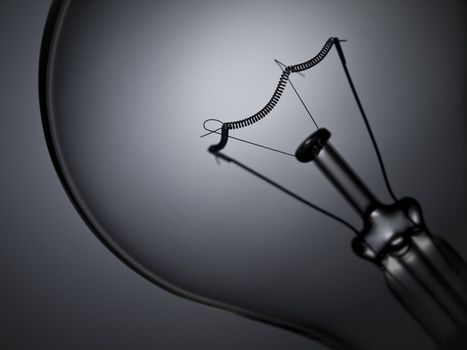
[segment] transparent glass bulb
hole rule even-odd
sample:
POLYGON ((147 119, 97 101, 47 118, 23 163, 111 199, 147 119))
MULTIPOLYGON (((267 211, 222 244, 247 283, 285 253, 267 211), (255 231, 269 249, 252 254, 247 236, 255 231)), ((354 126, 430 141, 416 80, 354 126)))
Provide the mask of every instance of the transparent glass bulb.
MULTIPOLYGON (((273 58, 293 63, 312 57, 327 37, 341 31, 356 38, 365 24, 353 24, 366 15, 351 14, 350 8, 369 9, 371 2, 351 6, 342 1, 337 12, 327 3, 252 1, 67 1, 54 1, 45 36, 41 65, 41 97, 44 127, 50 151, 63 184, 80 214, 97 236, 125 263, 152 282, 178 295, 304 334, 330 347, 342 349, 391 349, 434 348, 431 340, 390 294, 377 268, 354 255, 350 247, 352 232, 230 166, 218 166, 206 150, 212 140, 200 140, 203 120, 213 115, 230 120, 255 110, 264 103, 279 74, 273 58)), ((375 190, 383 190, 367 139, 352 104, 335 56, 304 78, 295 78, 304 96, 320 96, 309 99, 336 135, 335 143, 375 190), (354 123, 332 115, 353 117, 354 123)), ((295 159, 278 158, 233 142, 228 151, 294 190, 358 223, 352 212, 315 168, 300 165, 295 159)), ((286 93, 275 117, 241 134, 246 137, 293 150, 314 129, 300 110, 294 96, 286 93)), ((413 188, 425 200, 445 198, 460 188, 465 192, 466 165, 457 162, 466 148, 456 147, 448 156, 433 144, 418 152, 445 156, 446 172, 455 169, 458 175, 443 187, 431 188, 427 199, 418 175, 395 170, 396 184, 404 190, 413 188)), ((393 167, 413 169, 414 158, 401 159, 400 147, 414 151, 421 141, 407 136, 426 116, 414 114, 411 122, 398 118, 376 119, 375 126, 391 135, 401 133, 398 122, 410 123, 395 147, 392 136, 382 137, 383 150, 393 167)), ((443 147, 465 142, 458 109, 442 116, 453 139, 443 141, 443 147)), ((368 70, 379 71, 379 67, 370 40, 357 46, 369 53, 351 52, 352 59, 360 59, 368 70)), ((466 223, 447 214, 453 224, 452 237, 458 237, 466 223)), ((456 196, 450 203, 465 210, 465 199, 456 196)), ((465 238, 458 238, 460 253, 467 251, 465 238)), ((424 137, 438 134, 434 121, 424 137)), ((422 180, 437 182, 436 174, 430 174, 422 180)), ((432 222, 443 222, 447 218, 440 214, 432 222)), ((421 159, 416 160, 421 168, 428 165, 421 159)))

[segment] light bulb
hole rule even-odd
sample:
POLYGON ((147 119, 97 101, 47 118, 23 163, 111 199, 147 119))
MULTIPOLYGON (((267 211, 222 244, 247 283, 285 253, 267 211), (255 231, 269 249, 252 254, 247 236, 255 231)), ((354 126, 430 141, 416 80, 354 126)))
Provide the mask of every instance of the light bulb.
MULTIPOLYGON (((199 140, 200 124, 210 113, 236 115, 261 105, 275 80, 279 71, 272 58, 291 63, 310 58, 331 33, 346 31, 346 25, 327 4, 308 4, 298 1, 272 4, 266 1, 206 2, 178 1, 156 2, 150 0, 134 2, 57 0, 53 3, 43 42, 40 89, 44 128, 53 160, 63 184, 77 209, 93 231, 115 254, 136 271, 156 284, 184 297, 299 332, 330 346, 341 349, 386 349, 435 348, 434 343, 387 289, 383 278, 375 266, 356 256, 351 249, 349 230, 231 167, 217 165, 205 152, 206 143, 199 140), (327 15, 331 24, 322 22, 327 15), (280 23, 293 24, 283 28, 280 23)), ((254 153, 240 145, 231 145, 233 154, 246 157, 260 170, 285 181, 294 190, 351 215, 351 210, 339 197, 333 202, 334 190, 317 171, 312 177, 296 159, 279 162, 264 153, 254 153)), ((307 96, 319 96, 314 104, 341 116, 351 108, 348 89, 337 90, 343 83, 341 70, 336 69, 338 58, 334 57, 301 80, 311 86, 319 79, 318 88, 305 90, 307 96), (345 96, 341 105, 335 97, 328 101, 321 99, 334 93, 345 96)), ((284 95, 277 119, 264 121, 254 132, 262 141, 271 139, 293 148, 313 130, 309 120, 292 119, 300 113, 294 95, 284 95)), ((339 119, 329 125, 337 149, 342 152, 341 135, 354 133, 353 124, 339 119)), ((355 168, 370 152, 355 152, 367 139, 356 135, 345 156, 355 168)), ((358 47, 371 52, 376 41, 369 40, 358 47)), ((406 175, 403 184, 412 185, 418 180, 406 175)), ((371 55, 352 52, 352 60, 371 55)), ((456 130, 457 121, 452 116, 450 127, 456 130)), ((241 137, 252 136, 249 129, 241 137)))

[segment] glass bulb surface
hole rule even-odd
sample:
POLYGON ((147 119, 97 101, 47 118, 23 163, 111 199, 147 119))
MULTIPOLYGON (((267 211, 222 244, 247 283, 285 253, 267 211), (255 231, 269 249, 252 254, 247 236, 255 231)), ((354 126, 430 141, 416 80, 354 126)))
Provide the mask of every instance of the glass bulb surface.
MULTIPOLYGON (((49 20, 50 33, 43 52, 41 93, 44 127, 51 153, 62 181, 79 212, 99 238, 126 263, 154 283, 184 297, 300 332, 332 347, 347 349, 405 349, 434 347, 429 338, 394 299, 377 269, 353 254, 350 245, 353 233, 235 168, 226 165, 218 166, 206 150, 213 139, 200 139, 203 120, 209 117, 230 120, 257 110, 269 96, 280 72, 272 59, 293 63, 311 58, 331 34, 347 38, 349 66, 369 108, 369 113, 396 189, 420 199, 432 230, 455 242, 460 254, 466 254, 465 220, 451 211, 465 211, 466 176, 465 151, 465 125, 460 116, 464 110, 456 93, 466 79, 455 75, 463 65, 457 58, 428 77, 412 57, 423 48, 414 43, 407 56, 387 58, 384 49, 388 44, 374 39, 382 35, 400 37, 403 33, 390 33, 389 23, 372 33, 381 9, 368 1, 357 4, 291 1, 286 3, 266 1, 91 1, 54 1, 57 11, 49 20), (446 74, 450 77, 451 94, 429 87, 443 82, 446 74), (421 70, 398 77, 406 83, 402 88, 397 76, 414 65, 421 70), (436 139, 441 124, 450 136, 447 140, 436 139), (443 168, 436 168, 426 157, 442 160, 443 168), (375 13, 376 19, 362 24, 368 13, 375 13), (384 103, 384 96, 392 93, 393 104, 384 103), (449 209, 439 208, 440 201, 449 203, 449 209), (431 112, 438 107, 443 113, 441 123, 439 114, 431 112), (394 91, 413 93, 411 99, 394 91), (431 92, 440 99, 426 99, 431 92), (378 73, 383 81, 373 78, 378 73)), ((336 136, 334 142, 374 189, 383 193, 383 186, 372 151, 338 63, 336 54, 330 57, 304 78, 292 77, 318 117, 336 136)), ((228 153, 302 195, 358 223, 349 208, 315 169, 304 166, 292 158, 280 157, 230 142, 228 153)), ((241 133, 241 137, 293 150, 314 128, 290 91, 286 92, 274 116, 241 133)), ((410 20, 402 18, 399 30, 411 28, 410 20)), ((401 2, 397 10, 418 13, 401 2)), ((447 26, 444 32, 455 35, 460 29, 447 26)), ((427 30, 431 13, 419 25, 427 30)), ((399 48, 413 43, 408 39, 402 39, 399 48)), ((465 58, 465 49, 456 47, 465 58)))

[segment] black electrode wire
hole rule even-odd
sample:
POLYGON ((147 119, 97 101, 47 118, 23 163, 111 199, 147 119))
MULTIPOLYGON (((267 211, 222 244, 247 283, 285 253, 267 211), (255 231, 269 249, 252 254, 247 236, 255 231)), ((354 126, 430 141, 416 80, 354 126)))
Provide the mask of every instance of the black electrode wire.
MULTIPOLYGON (((305 63, 287 67, 285 69, 281 67, 283 73, 273 96, 266 106, 262 110, 250 117, 239 121, 224 123, 222 128, 217 130, 222 130, 220 144, 211 146, 212 150, 218 151, 224 147, 229 136, 228 130, 234 128, 239 128, 250 125, 260 120, 272 110, 282 94, 285 87, 286 83, 290 81, 289 77, 290 73, 299 73, 312 67, 322 61, 334 44, 337 51, 343 67, 346 77, 368 133, 379 163, 380 167, 387 190, 394 201, 397 202, 398 200, 392 189, 383 159, 368 119, 347 67, 345 57, 340 43, 344 41, 337 38, 330 38, 326 43, 320 53, 305 63)), ((293 85, 291 85, 310 116, 317 127, 317 124, 300 96, 293 85)), ((206 136, 214 132, 207 129, 210 132, 202 137, 206 136)), ((257 147, 268 148, 261 145, 257 147)), ((250 142, 246 142, 254 145, 258 145, 250 142)), ((281 64, 277 59, 276 63, 281 64)), ((288 153, 282 151, 279 153, 288 153)))
MULTIPOLYGON (((220 152, 216 152, 214 155, 217 161, 220 158, 227 162, 233 163, 253 175, 268 183, 277 189, 283 192, 315 210, 339 222, 357 234, 360 232, 347 221, 332 213, 310 202, 294 193, 277 183, 240 162, 220 152)), ((289 153, 276 149, 235 137, 229 135, 229 138, 269 150, 296 158, 294 154, 289 153)), ((213 130, 209 129, 206 125, 207 122, 212 121, 218 122, 222 124, 222 121, 215 119, 208 119, 203 124, 203 128, 209 132, 200 137, 204 137, 213 133, 220 134, 219 132, 220 128, 213 130)))
MULTIPOLYGON (((301 103, 310 117, 317 129, 319 129, 319 127, 315 119, 312 115, 310 111, 302 98, 293 84, 291 79, 289 76, 289 81, 288 81, 290 85, 294 91, 296 95, 299 99, 301 103)), ((287 66, 281 62, 279 60, 275 59, 275 63, 280 67, 283 72, 285 71, 285 69, 287 66)), ((298 73, 302 75, 304 74, 300 73, 298 73)))
POLYGON ((390 195, 395 202, 399 201, 398 200, 391 187, 383 159, 376 140, 364 109, 351 77, 347 67, 346 61, 342 50, 339 43, 338 50, 339 56, 347 79, 360 112, 369 135, 379 163, 385 184, 390 195))
MULTIPOLYGON (((387 189, 393 200, 397 202, 397 198, 392 190, 383 160, 382 156, 365 112, 347 67, 345 57, 342 49, 340 45, 341 40, 335 38, 334 43, 338 52, 345 74, 362 117, 377 157, 387 189)), ((261 174, 234 159, 227 156, 222 153, 218 149, 212 152, 218 162, 219 158, 235 164, 246 171, 254 175, 283 192, 323 214, 339 222, 357 234, 359 234, 358 230, 348 222, 343 219, 312 203, 299 196, 261 174)), ((252 117, 240 121, 226 123, 230 126, 226 131, 226 136, 235 140, 279 153, 290 156, 295 157, 295 155, 276 149, 228 135, 228 129, 233 126, 236 128, 250 125, 263 117, 261 111, 252 117), (261 118, 254 118, 259 114, 261 118)), ((219 131, 225 131, 223 127, 227 124, 217 119, 208 119, 203 124, 204 129, 209 132, 200 137, 204 137, 213 133, 220 134, 224 137, 219 131), (222 127, 213 130, 206 127, 206 123, 210 121, 215 121, 221 123, 222 127)), ((318 125, 298 92, 290 80, 288 75, 290 74, 289 68, 279 61, 275 60, 282 70, 283 74, 282 76, 286 75, 286 81, 288 81, 302 104, 315 125, 319 129, 318 125), (283 66, 287 67, 284 70, 283 66)), ((326 55, 332 45, 327 48, 323 48, 319 55, 309 61, 314 65, 320 62, 326 55)), ((298 69, 294 73, 300 73, 301 71, 310 68, 303 65, 297 65, 298 69)), ((280 81, 278 88, 281 94, 286 85, 282 86, 280 81)), ((277 103, 278 98, 273 97, 270 102, 277 103)), ((327 46, 330 41, 328 39, 327 46)))
POLYGON ((233 163, 253 175, 268 183, 277 189, 297 200, 304 204, 321 213, 337 221, 345 226, 351 230, 358 235, 359 231, 351 224, 345 220, 330 212, 312 203, 300 196, 292 192, 281 185, 277 183, 272 180, 240 162, 226 155, 221 152, 216 152, 214 156, 224 160, 224 161, 233 163))

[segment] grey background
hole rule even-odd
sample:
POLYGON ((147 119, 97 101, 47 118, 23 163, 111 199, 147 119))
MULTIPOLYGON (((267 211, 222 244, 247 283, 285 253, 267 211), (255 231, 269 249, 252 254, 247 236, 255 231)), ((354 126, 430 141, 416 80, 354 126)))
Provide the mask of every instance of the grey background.
POLYGON ((44 138, 40 118, 37 87, 37 77, 40 41, 50 1, 33 0, 23 1, 0 1, 0 41, 2 48, 0 58, 0 161, 0 200, 1 206, 0 222, 2 242, 0 246, 0 273, 1 277, 0 300, 0 348, 5 350, 36 349, 203 349, 215 348, 232 349, 284 348, 309 349, 309 341, 293 334, 178 298, 154 286, 133 272, 112 255, 92 234, 71 205, 60 184, 50 161, 44 138))
MULTIPOLYGON (((101 246, 81 221, 69 203, 52 169, 43 139, 38 108, 36 82, 39 42, 49 2, 1 2, 3 55, 1 92, 2 192, 2 236, 6 238, 1 245, 2 291, 1 340, 7 348, 17 349, 28 348, 154 348, 310 348, 310 342, 294 335, 175 298, 148 283, 130 271, 101 246)), ((434 231, 441 232, 462 252, 466 251, 464 211, 466 194, 465 177, 465 121, 461 118, 464 110, 465 80, 464 60, 465 8, 462 2, 431 2, 389 3, 360 2, 314 2, 324 12, 312 42, 297 47, 296 42, 278 39, 285 47, 272 52, 253 51, 255 64, 251 64, 252 55, 233 57, 238 66, 212 76, 220 81, 229 81, 232 92, 243 93, 238 98, 237 110, 229 111, 231 115, 255 108, 265 97, 247 99, 256 92, 269 93, 271 69, 266 65, 256 72, 260 63, 280 53, 286 62, 295 62, 297 57, 309 57, 309 47, 319 46, 322 40, 331 34, 342 35, 350 40, 348 58, 368 110, 377 112, 376 128, 397 192, 411 194, 420 199, 434 231), (235 88, 248 75, 260 84, 240 92, 235 88), (336 34, 335 24, 326 27, 326 21, 334 12, 343 16, 336 34), (361 55, 356 48, 375 51, 373 55, 361 55), (435 163, 430 155, 442 160, 442 167, 435 163), (407 179, 414 172, 428 175, 407 179), (447 146, 452 147, 452 153, 442 149, 447 146), (416 143, 410 134, 418 135, 416 143), (450 223, 447 231, 445 221, 450 223)), ((368 147, 357 124, 348 124, 339 132, 334 119, 329 127, 337 130, 337 145, 348 153, 368 147)), ((375 162, 362 169, 372 155, 368 152, 352 162, 373 186, 380 189, 380 177, 374 175, 375 162)), ((342 114, 351 102, 347 95, 346 101, 313 105, 318 115, 342 114)), ((180 96, 187 98, 190 86, 180 84, 202 74, 204 67, 200 70, 175 73, 180 96)), ((192 105, 199 111, 223 113, 228 101, 219 97, 207 104, 192 105)), ((334 77, 329 85, 305 92, 311 96, 327 95, 341 82, 334 77)), ((277 201, 279 197, 260 189, 264 199, 277 201)), ((279 18, 286 5, 268 10, 279 18)), ((267 159, 260 165, 273 171, 274 161, 267 159)), ((326 207, 339 206, 339 198, 330 198, 326 207)), ((295 145, 296 139, 279 141, 286 147, 295 145)), ((296 21, 306 28, 308 19, 305 15, 296 21)), ((341 247, 348 250, 348 241, 342 240, 341 247)), ((245 149, 237 147, 238 155, 245 155, 245 149)), ((253 14, 260 12, 261 7, 250 8, 253 14)), ((331 268, 339 272, 342 261, 331 268)), ((211 163, 208 172, 219 171, 211 163)), ((288 108, 298 108, 292 99, 288 108)), ((252 47, 248 40, 241 47, 252 47)), ((321 16, 309 12, 314 20, 321 16)), ((301 33, 304 42, 310 35, 301 33)), ((249 191, 241 191, 238 200, 249 191)), ((257 183, 248 185, 256 189, 257 183)))

